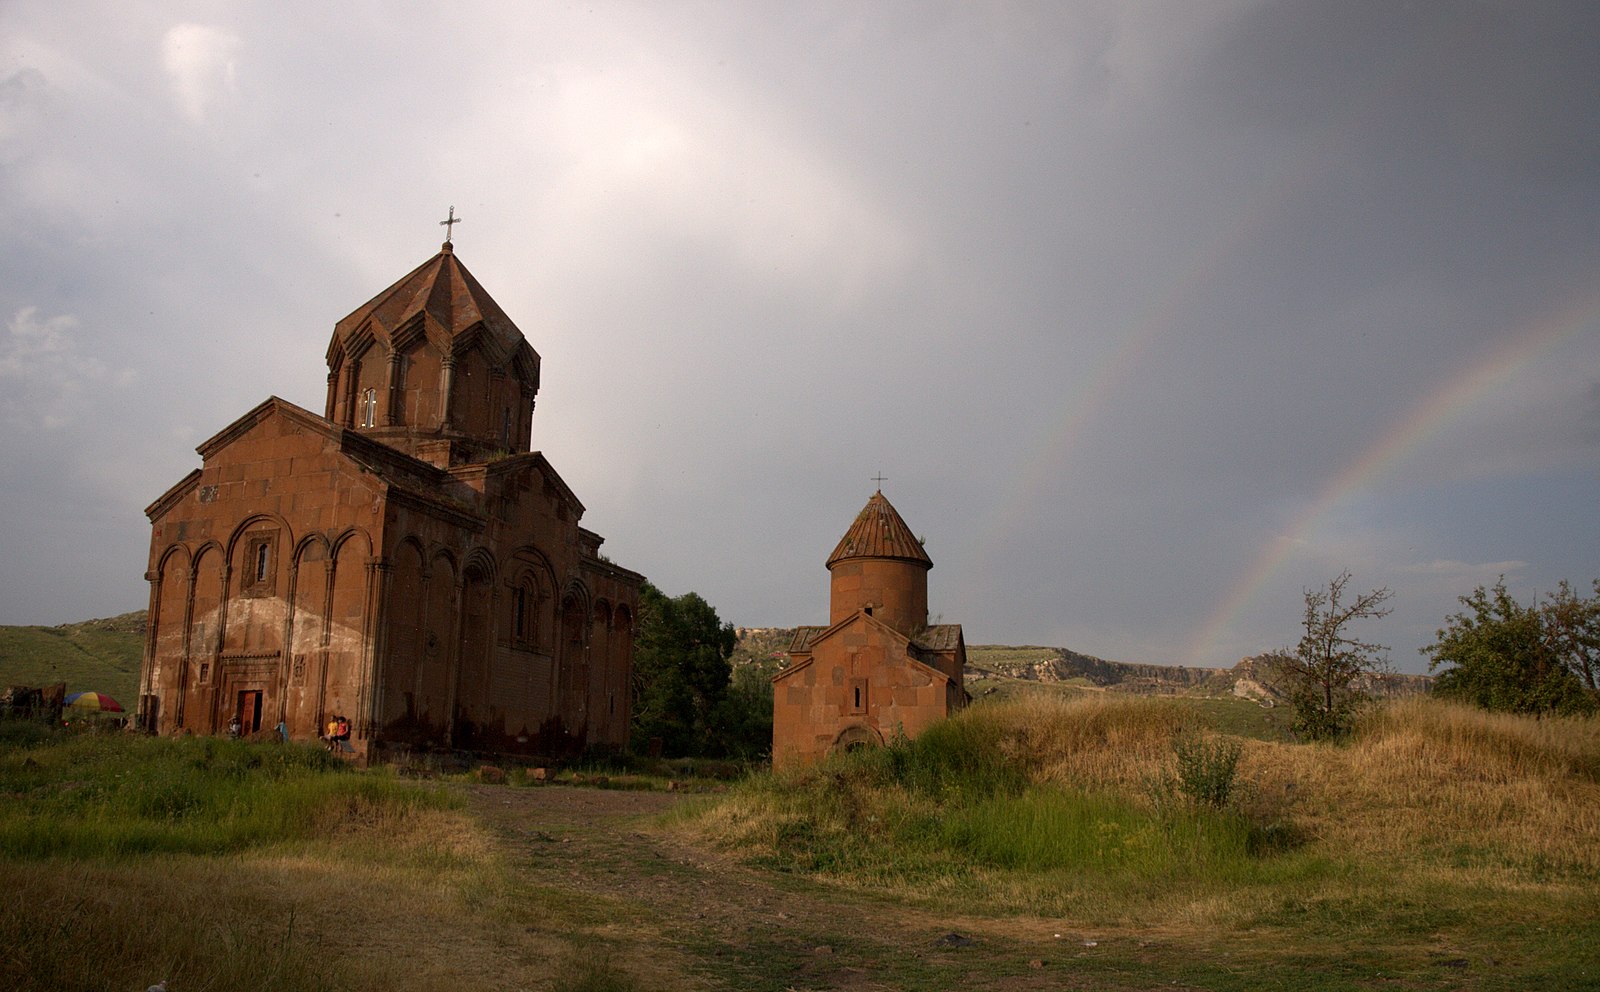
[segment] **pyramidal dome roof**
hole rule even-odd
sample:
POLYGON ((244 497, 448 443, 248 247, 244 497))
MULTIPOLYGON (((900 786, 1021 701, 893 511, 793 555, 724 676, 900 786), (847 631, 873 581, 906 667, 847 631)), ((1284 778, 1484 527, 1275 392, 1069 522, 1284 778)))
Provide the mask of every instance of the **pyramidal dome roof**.
POLYGON ((334 340, 347 343, 367 335, 392 347, 400 340, 413 340, 420 333, 448 351, 459 336, 483 334, 496 352, 507 357, 529 346, 521 331, 454 254, 452 243, 446 241, 438 253, 335 324, 334 340))
POLYGON ((910 561, 931 569, 932 563, 920 542, 880 490, 870 498, 827 561, 827 567, 831 568, 837 562, 853 558, 884 558, 910 561))

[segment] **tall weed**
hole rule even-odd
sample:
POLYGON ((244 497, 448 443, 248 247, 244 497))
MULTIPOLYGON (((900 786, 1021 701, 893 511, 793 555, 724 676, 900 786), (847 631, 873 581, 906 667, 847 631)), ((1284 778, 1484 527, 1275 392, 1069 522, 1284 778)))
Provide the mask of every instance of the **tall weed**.
POLYGON ((1176 779, 1178 790, 1194 804, 1218 810, 1227 809, 1235 796, 1237 768, 1242 748, 1237 740, 1213 739, 1194 733, 1184 733, 1173 736, 1172 747, 1177 766, 1176 779))

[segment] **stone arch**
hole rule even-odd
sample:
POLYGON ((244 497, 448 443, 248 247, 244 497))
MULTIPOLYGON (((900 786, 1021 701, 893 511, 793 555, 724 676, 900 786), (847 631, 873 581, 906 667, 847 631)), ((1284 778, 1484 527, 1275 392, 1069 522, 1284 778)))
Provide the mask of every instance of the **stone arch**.
POLYGON ((213 733, 215 728, 210 709, 213 692, 214 668, 220 647, 224 604, 224 547, 216 541, 207 541, 195 552, 189 587, 189 617, 185 655, 188 659, 183 677, 184 689, 175 718, 179 727, 186 727, 202 734, 213 733))
POLYGON ((441 561, 445 563, 446 573, 452 582, 456 580, 459 573, 459 560, 454 552, 449 548, 435 543, 431 549, 424 554, 424 580, 431 579, 437 570, 436 566, 441 561))
POLYGON ((610 651, 607 659, 610 675, 612 696, 607 708, 614 711, 611 729, 613 743, 622 746, 626 745, 631 714, 631 664, 635 620, 632 608, 626 603, 618 603, 612 613, 610 651))
POLYGON ((176 543, 168 546, 162 553, 158 561, 157 568, 158 573, 164 572, 174 565, 174 559, 182 557, 181 567, 187 568, 193 562, 193 556, 185 544, 176 543))
POLYGON ((325 561, 331 558, 331 546, 326 536, 319 532, 313 531, 302 536, 294 546, 291 561, 293 566, 298 567, 303 561, 325 561))
POLYGON ((290 631, 284 664, 283 719, 291 735, 300 738, 314 737, 318 729, 318 691, 325 662, 326 619, 331 563, 330 545, 324 534, 310 531, 295 544, 292 562, 293 575, 290 631))
POLYGON ((225 594, 226 607, 223 640, 224 651, 263 657, 283 650, 289 608, 291 560, 294 552, 294 537, 287 521, 277 513, 255 513, 247 516, 235 527, 228 540, 229 581, 225 594))
POLYGON ((454 702, 451 714, 450 740, 453 746, 472 747, 484 746, 483 732, 489 720, 491 681, 496 645, 494 634, 496 572, 493 557, 485 550, 479 547, 467 555, 462 564, 459 629, 456 670, 452 692, 454 702))
POLYGON ((326 610, 325 710, 357 720, 369 720, 362 673, 368 635, 370 541, 363 531, 353 529, 343 534, 333 546, 326 610))
POLYGON ((555 570, 545 555, 536 548, 529 546, 518 550, 516 557, 525 563, 534 582, 533 623, 535 631, 529 641, 535 649, 553 655, 558 647, 557 617, 559 604, 557 591, 559 587, 555 570))
POLYGON ((562 603, 564 614, 569 604, 575 605, 586 622, 589 615, 592 600, 588 589, 580 580, 574 579, 568 582, 562 593, 562 603))
POLYGON ((545 631, 540 617, 542 597, 540 579, 534 566, 524 561, 513 561, 507 575, 506 584, 509 590, 505 610, 504 641, 523 648, 537 648, 545 631))
POLYGON ((291 530, 287 520, 282 516, 274 512, 258 512, 247 515, 235 526, 228 539, 227 549, 231 555, 242 536, 256 524, 268 523, 281 529, 287 533, 291 530))
POLYGON ((155 574, 149 637, 150 663, 142 690, 140 719, 142 728, 160 733, 173 730, 177 696, 181 692, 190 594, 193 580, 191 554, 183 544, 173 544, 162 553, 155 574), (160 711, 160 700, 167 700, 167 711, 160 711))
POLYGON ((883 746, 884 742, 881 734, 874 728, 866 724, 856 723, 845 727, 835 738, 830 748, 833 753, 841 753, 856 750, 883 746))
POLYGON ((559 709, 565 725, 582 735, 587 723, 589 705, 590 660, 589 655, 590 597, 587 588, 578 580, 569 582, 561 597, 557 651, 560 659, 559 709))
MULTIPOLYGON (((232 629, 228 634, 230 643, 237 647, 246 644, 259 648, 264 642, 264 625, 272 621, 267 615, 271 610, 259 610, 248 606, 235 610, 234 605, 247 598, 272 600, 285 596, 288 590, 289 559, 293 553, 294 537, 288 522, 277 513, 254 513, 243 518, 228 537, 227 560, 229 564, 229 628, 241 623, 238 633, 243 640, 235 640, 232 629)), ((279 609, 276 620, 284 619, 279 609)))
POLYGON ((371 537, 364 528, 351 527, 333 536, 330 542, 330 557, 336 557, 344 552, 344 546, 351 542, 359 542, 361 546, 360 550, 366 558, 370 559, 373 553, 373 543, 371 537))
POLYGON ((496 579, 498 569, 496 561, 491 551, 483 547, 475 547, 462 559, 461 568, 464 578, 468 572, 476 571, 482 576, 484 580, 492 584, 496 579))
POLYGON ((447 548, 435 547, 426 563, 422 579, 421 655, 416 672, 414 695, 414 711, 423 740, 432 743, 443 743, 448 733, 451 720, 451 698, 459 644, 459 622, 460 574, 456 556, 447 548))
POLYGON ((623 688, 623 681, 615 667, 615 632, 613 628, 613 606, 609 599, 603 597, 596 600, 592 613, 589 649, 590 668, 588 710, 591 715, 591 744, 601 742, 621 744, 615 738, 614 729, 619 710, 625 711, 626 707, 618 698, 623 688))
POLYGON ((223 543, 215 539, 209 539, 200 543, 193 551, 190 556, 190 565, 192 574, 199 574, 196 570, 202 561, 209 563, 215 563, 219 569, 226 558, 226 551, 223 543))
POLYGON ((397 542, 390 557, 384 667, 377 720, 385 727, 394 727, 400 736, 409 735, 417 725, 415 692, 418 678, 425 659, 425 645, 423 579, 426 557, 421 541, 409 536, 397 542))

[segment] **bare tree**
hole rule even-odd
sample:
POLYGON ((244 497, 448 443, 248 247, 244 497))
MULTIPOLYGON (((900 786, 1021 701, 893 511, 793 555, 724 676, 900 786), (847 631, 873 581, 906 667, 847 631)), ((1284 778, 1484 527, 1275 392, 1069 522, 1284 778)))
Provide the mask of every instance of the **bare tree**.
POLYGON ((1592 695, 1600 690, 1600 579, 1594 582, 1594 595, 1591 599, 1579 596, 1568 581, 1562 579, 1556 593, 1548 595, 1540 607, 1547 646, 1568 670, 1572 672, 1592 695))
POLYGON ((1357 596, 1347 604, 1344 600, 1352 574, 1344 570, 1323 589, 1304 590, 1303 634, 1295 651, 1282 650, 1266 656, 1269 677, 1295 706, 1294 730, 1305 739, 1327 739, 1341 737, 1349 731, 1356 711, 1368 698, 1366 682, 1389 671, 1384 646, 1357 640, 1348 631, 1357 620, 1382 618, 1393 611, 1386 604, 1393 596, 1386 586, 1357 596))

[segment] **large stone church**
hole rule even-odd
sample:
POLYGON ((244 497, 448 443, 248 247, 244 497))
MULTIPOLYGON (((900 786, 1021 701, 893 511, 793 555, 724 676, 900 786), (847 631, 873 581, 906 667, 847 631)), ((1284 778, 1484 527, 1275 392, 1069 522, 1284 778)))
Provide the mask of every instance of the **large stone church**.
POLYGON ((600 556, 601 537, 579 525, 585 506, 530 441, 541 360, 522 333, 458 259, 448 240, 437 254, 337 323, 327 351, 327 398, 321 415, 272 396, 199 446, 203 464, 151 504, 149 632, 141 674, 138 721, 151 732, 216 734, 238 721, 240 733, 284 731, 293 739, 314 739, 334 717, 346 717, 358 759, 407 748, 451 748, 549 754, 625 745, 629 722, 633 632, 642 577, 600 556))
POLYGON ((797 627, 789 648, 790 665, 774 677, 773 766, 809 764, 836 750, 884 744, 897 734, 910 738, 964 706, 969 699, 963 684, 966 652, 960 624, 928 624, 927 576, 932 564, 921 543, 879 489, 868 501, 825 563, 830 575, 830 619, 828 627, 797 627))

